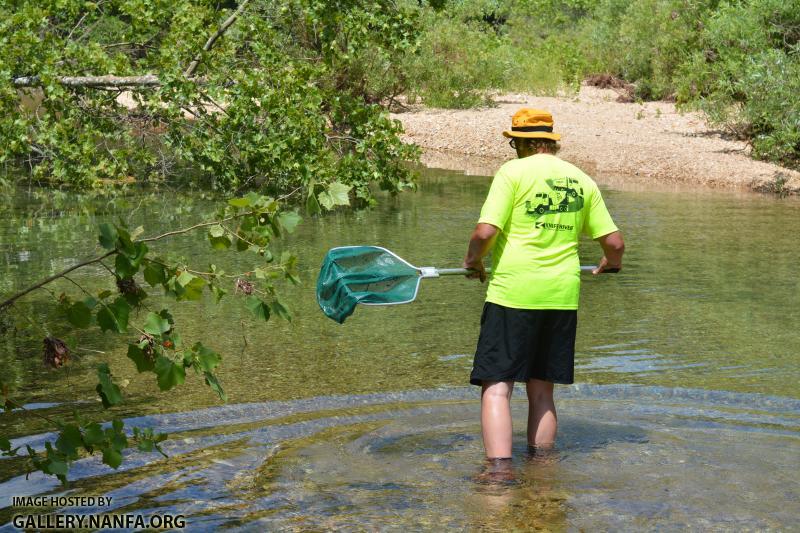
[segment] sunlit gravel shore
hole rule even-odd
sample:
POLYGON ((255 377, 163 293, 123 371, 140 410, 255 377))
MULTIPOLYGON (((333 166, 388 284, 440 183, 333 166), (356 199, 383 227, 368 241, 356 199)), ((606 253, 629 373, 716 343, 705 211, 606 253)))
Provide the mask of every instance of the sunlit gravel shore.
POLYGON ((503 95, 496 98, 497 107, 465 110, 449 110, 410 106, 408 111, 392 114, 404 124, 405 140, 423 147, 423 164, 477 173, 492 174, 501 163, 515 155, 500 132, 509 127, 511 116, 520 107, 535 107, 552 111, 555 121, 555 130, 563 134, 561 157, 582 167, 600 181, 627 181, 638 185, 659 187, 677 185, 702 186, 800 194, 800 173, 772 164, 750 159, 747 143, 730 138, 723 132, 708 125, 699 113, 680 113, 673 102, 619 103, 614 90, 583 86, 578 94, 550 97, 533 96, 521 94, 503 95))

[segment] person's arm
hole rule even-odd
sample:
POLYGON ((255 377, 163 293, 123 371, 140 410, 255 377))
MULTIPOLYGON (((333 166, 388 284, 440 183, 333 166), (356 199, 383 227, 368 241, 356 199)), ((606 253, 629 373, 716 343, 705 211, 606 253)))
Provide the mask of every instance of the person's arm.
POLYGON ((622 268, 622 259, 625 247, 622 235, 620 231, 615 231, 611 233, 595 239, 600 245, 603 250, 604 254, 597 267, 592 273, 595 275, 599 274, 607 270, 614 269, 618 270, 622 268))
POLYGON ((475 270, 475 272, 467 275, 468 278, 479 278, 482 283, 486 280, 486 274, 482 259, 487 255, 493 244, 496 236, 499 230, 494 225, 485 223, 478 223, 475 228, 470 239, 467 253, 463 262, 463 267, 469 269, 475 270))

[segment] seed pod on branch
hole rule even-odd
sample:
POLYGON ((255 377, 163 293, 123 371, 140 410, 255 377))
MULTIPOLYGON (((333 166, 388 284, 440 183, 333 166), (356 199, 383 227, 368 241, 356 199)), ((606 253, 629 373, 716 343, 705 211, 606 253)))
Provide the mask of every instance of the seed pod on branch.
POLYGON ((53 337, 45 337, 43 342, 44 346, 43 357, 43 361, 46 366, 53 368, 60 368, 70 360, 70 351, 67 345, 60 339, 53 337))
POLYGON ((136 284, 134 279, 128 279, 116 278, 116 284, 118 289, 120 293, 124 295, 128 295, 135 294, 138 288, 136 284))
POLYGON ((254 289, 254 285, 250 282, 246 280, 240 279, 242 278, 237 278, 235 285, 235 291, 236 293, 240 292, 246 295, 251 295, 254 289))
POLYGON ((153 336, 146 333, 139 338, 139 345, 143 352, 147 358, 153 361, 155 360, 155 341, 153 336))
POLYGON ((145 299, 147 295, 146 292, 137 285, 134 279, 130 278, 125 278, 127 279, 117 277, 116 283, 119 293, 126 297, 126 299, 131 305, 138 306, 141 300, 145 299))

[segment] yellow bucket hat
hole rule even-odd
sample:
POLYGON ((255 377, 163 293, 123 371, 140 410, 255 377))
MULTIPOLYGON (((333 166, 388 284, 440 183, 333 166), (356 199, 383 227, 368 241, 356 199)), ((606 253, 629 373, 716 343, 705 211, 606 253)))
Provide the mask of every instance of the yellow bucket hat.
POLYGON ((557 141, 561 140, 561 135, 557 133, 553 133, 553 119, 551 114, 547 111, 536 109, 526 108, 522 108, 515 113, 512 118, 512 127, 510 131, 503 131, 504 137, 531 138, 542 138, 557 141))

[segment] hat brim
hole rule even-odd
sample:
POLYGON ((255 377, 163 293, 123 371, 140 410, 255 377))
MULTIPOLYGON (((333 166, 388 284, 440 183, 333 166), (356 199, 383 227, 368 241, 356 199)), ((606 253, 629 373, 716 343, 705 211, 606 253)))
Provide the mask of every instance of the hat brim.
POLYGON ((503 131, 503 136, 510 138, 540 138, 547 139, 555 141, 559 141, 561 139, 561 135, 557 133, 543 132, 531 132, 509 131, 503 131))

